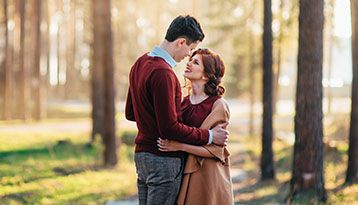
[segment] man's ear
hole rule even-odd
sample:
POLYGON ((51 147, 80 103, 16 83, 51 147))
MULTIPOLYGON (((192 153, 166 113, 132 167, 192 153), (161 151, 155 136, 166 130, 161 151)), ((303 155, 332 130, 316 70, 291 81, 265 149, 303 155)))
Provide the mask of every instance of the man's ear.
POLYGON ((184 38, 178 38, 177 41, 177 45, 180 47, 186 44, 186 39, 184 38))

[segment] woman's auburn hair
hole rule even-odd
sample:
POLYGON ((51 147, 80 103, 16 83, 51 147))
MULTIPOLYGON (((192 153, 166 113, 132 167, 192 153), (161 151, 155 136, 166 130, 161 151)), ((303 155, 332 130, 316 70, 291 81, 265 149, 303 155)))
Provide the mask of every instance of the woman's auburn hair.
POLYGON ((208 82, 204 85, 204 91, 207 95, 212 96, 221 96, 225 93, 225 88, 221 85, 220 84, 225 72, 225 67, 224 63, 222 59, 219 55, 212 51, 208 49, 202 48, 197 49, 199 50, 194 51, 190 58, 191 58, 197 54, 201 55, 204 68, 204 75, 208 78, 208 82))

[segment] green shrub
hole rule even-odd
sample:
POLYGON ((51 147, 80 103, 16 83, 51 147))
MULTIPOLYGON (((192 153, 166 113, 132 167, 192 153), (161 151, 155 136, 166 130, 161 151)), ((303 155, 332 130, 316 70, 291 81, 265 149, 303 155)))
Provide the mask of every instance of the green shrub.
POLYGON ((128 131, 130 130, 126 131, 124 131, 121 136, 121 141, 122 143, 127 145, 132 146, 134 145, 134 140, 136 136, 137 132, 138 131, 132 130, 128 131))

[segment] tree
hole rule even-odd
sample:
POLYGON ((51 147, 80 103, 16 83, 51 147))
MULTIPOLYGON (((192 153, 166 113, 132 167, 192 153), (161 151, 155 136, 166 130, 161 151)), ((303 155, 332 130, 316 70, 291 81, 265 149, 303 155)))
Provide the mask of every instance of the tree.
POLYGON ((1 106, 0 115, 0 119, 5 119, 5 96, 6 90, 5 92, 6 86, 6 82, 5 84, 6 76, 6 63, 8 40, 7 18, 7 0, 3 0, 2 3, 1 7, 2 11, 1 21, 1 25, 4 29, 5 30, 4 35, 4 46, 3 50, 4 54, 3 60, 1 61, 0 68, 0 108, 1 106))
POLYGON ((358 122, 358 106, 357 108, 358 100, 358 1, 353 0, 351 1, 352 31, 352 57, 353 77, 352 84, 351 111, 350 132, 349 141, 348 160, 348 164, 346 176, 346 183, 357 183, 358 181, 358 122))
MULTIPOLYGON (((61 80, 62 68, 64 68, 62 57, 62 53, 63 49, 61 48, 65 45, 63 45, 61 40, 63 36, 62 32, 63 26, 63 18, 60 18, 57 22, 56 45, 57 43, 56 47, 57 67, 57 76, 56 94, 57 96, 61 96, 62 86, 61 86, 63 81, 61 80)), ((57 12, 61 12, 61 9, 60 9, 63 5, 63 1, 56 1, 56 6, 58 10, 57 12)))
POLYGON ((322 108, 322 73, 323 51, 323 26, 324 22, 323 7, 323 0, 312 1, 308 0, 300 0, 299 11, 299 38, 298 61, 296 100, 295 129, 295 138, 291 185, 289 199, 293 200, 295 195, 306 191, 313 192, 322 201, 326 201, 326 194, 324 186, 323 165, 323 136, 322 119, 323 115, 322 108))
POLYGON ((66 56, 66 75, 65 94, 65 99, 69 99, 74 97, 75 95, 74 91, 76 90, 74 87, 76 83, 75 76, 75 68, 76 46, 76 1, 72 1, 68 3, 70 5, 71 10, 67 13, 68 17, 66 21, 66 27, 68 32, 67 35, 66 56))
POLYGON ((8 11, 8 1, 4 0, 3 4, 4 6, 4 11, 5 39, 5 53, 4 57, 5 61, 4 66, 4 75, 5 79, 4 86, 4 119, 7 120, 12 118, 12 110, 13 84, 13 80, 12 82, 13 76, 12 70, 13 50, 13 38, 11 38, 10 33, 11 32, 8 25, 8 20, 10 15, 8 11))
POLYGON ((262 140, 261 167, 261 177, 263 180, 268 179, 273 179, 275 175, 274 168, 273 158, 272 141, 273 134, 272 123, 272 83, 272 28, 271 30, 272 21, 271 0, 264 0, 264 22, 263 45, 263 117, 262 140))
POLYGON ((25 59, 25 26, 25 7, 26 1, 19 0, 18 2, 17 0, 17 14, 19 17, 20 28, 19 34, 20 32, 20 36, 19 59, 19 64, 20 78, 19 82, 20 102, 19 106, 20 114, 20 118, 24 120, 28 120, 30 118, 29 105, 30 97, 29 80, 29 76, 28 67, 24 65, 25 59))
MULTIPOLYGON (((92 119, 92 124, 91 143, 95 142, 96 135, 103 136, 104 124, 103 125, 104 117, 104 104, 103 106, 104 101, 103 96, 104 96, 103 91, 103 74, 101 71, 101 60, 104 54, 103 47, 101 47, 101 40, 99 39, 99 35, 97 25, 94 21, 93 34, 93 50, 92 48, 93 55, 91 73, 91 89, 92 111, 91 115, 92 119)), ((96 4, 94 2, 92 6, 93 12, 93 19, 99 20, 95 12, 95 8, 96 4)))
POLYGON ((93 47, 94 57, 94 69, 102 73, 103 78, 92 77, 96 78, 98 84, 103 84, 103 95, 99 94, 104 100, 103 105, 103 121, 100 122, 104 128, 102 137, 105 148, 104 153, 104 162, 106 166, 113 166, 117 164, 115 129, 115 116, 114 93, 114 67, 112 45, 111 16, 110 0, 105 0, 101 1, 93 0, 94 39, 93 47))
MULTIPOLYGON (((51 42, 50 31, 50 22, 49 5, 49 1, 51 0, 45 0, 43 1, 44 11, 44 16, 43 20, 45 21, 46 25, 46 30, 44 31, 43 40, 44 38, 43 51, 43 55, 47 56, 46 57, 46 69, 47 73, 50 73, 50 46, 51 42)), ((49 78, 45 78, 47 79, 43 82, 46 86, 46 96, 47 94, 47 90, 49 90, 50 81, 49 78)))
POLYGON ((33 61, 34 77, 35 82, 34 87, 33 93, 34 97, 34 117, 36 120, 40 120, 45 117, 46 113, 46 110, 43 105, 44 98, 43 94, 44 90, 43 80, 40 67, 41 47, 41 32, 40 28, 41 24, 41 10, 42 12, 41 5, 41 0, 34 0, 33 5, 33 11, 34 33, 34 48, 33 53, 34 57, 33 61))

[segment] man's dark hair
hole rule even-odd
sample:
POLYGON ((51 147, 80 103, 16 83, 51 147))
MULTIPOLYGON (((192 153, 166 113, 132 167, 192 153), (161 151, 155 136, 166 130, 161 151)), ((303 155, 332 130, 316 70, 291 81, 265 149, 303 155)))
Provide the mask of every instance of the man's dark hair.
POLYGON ((174 19, 167 30, 166 34, 165 39, 171 42, 175 41, 177 38, 181 37, 186 39, 188 45, 197 41, 202 41, 204 38, 204 34, 199 23, 198 22, 194 17, 188 15, 186 16, 182 16, 180 15, 174 19))

